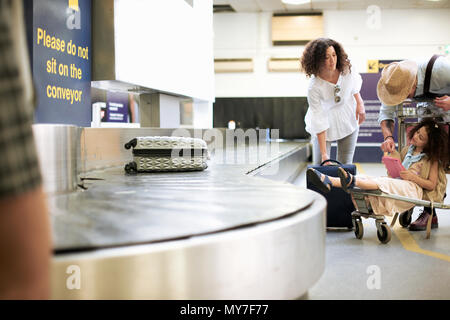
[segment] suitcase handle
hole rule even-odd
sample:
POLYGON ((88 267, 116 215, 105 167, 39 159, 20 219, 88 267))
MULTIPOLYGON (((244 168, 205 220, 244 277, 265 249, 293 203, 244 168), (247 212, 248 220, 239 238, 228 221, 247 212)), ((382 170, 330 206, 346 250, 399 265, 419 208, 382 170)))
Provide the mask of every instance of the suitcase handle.
POLYGON ((341 166, 342 166, 342 162, 341 164, 339 161, 331 159, 327 159, 329 160, 325 160, 319 165, 322 166, 327 162, 331 162, 336 164, 334 165, 341 166))

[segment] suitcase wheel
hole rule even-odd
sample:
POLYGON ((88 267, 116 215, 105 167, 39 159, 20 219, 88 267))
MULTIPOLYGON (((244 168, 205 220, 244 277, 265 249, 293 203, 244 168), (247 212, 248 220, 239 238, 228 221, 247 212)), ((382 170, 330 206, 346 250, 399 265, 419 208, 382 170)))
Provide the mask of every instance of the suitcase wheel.
POLYGON ((136 147, 137 143, 137 139, 135 138, 133 139, 124 145, 125 149, 127 149, 127 150, 131 148, 132 146, 133 148, 136 147))
POLYGON ((133 173, 137 172, 137 166, 135 162, 131 162, 125 165, 125 171, 128 173, 133 173))

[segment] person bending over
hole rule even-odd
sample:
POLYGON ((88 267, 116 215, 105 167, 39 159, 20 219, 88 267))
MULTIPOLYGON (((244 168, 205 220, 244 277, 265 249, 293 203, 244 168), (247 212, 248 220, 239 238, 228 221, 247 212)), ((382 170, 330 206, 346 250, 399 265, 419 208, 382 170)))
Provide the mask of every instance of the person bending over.
POLYGON ((303 72, 311 78, 307 94, 308 108, 305 118, 305 130, 310 133, 313 146, 313 163, 318 164, 330 158, 331 142, 337 141, 337 160, 345 164, 352 163, 360 124, 364 122, 365 118, 364 104, 359 92, 362 84, 362 79, 360 75, 352 66, 341 44, 331 39, 325 38, 319 38, 307 44, 300 60, 303 72))
POLYGON ((443 122, 450 122, 450 60, 442 56, 436 56, 431 69, 429 87, 427 92, 425 83, 426 71, 431 59, 405 60, 398 62, 392 62, 383 69, 380 79, 377 84, 377 95, 382 104, 379 113, 378 120, 383 134, 384 140, 380 147, 383 152, 392 152, 395 148, 395 142, 393 137, 394 127, 394 122, 397 115, 397 111, 402 107, 404 100, 409 99, 418 102, 417 107, 419 115, 423 117, 430 116, 437 118, 441 118, 443 122))

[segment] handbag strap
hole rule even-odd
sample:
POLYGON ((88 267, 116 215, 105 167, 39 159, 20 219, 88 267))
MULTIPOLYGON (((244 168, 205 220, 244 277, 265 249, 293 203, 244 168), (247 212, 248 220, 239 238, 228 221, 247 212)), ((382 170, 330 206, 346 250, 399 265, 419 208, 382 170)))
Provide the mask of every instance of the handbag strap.
POLYGON ((336 164, 334 165, 342 166, 342 163, 336 160, 330 159, 326 160, 325 160, 319 165, 322 166, 327 162, 331 162, 336 164))

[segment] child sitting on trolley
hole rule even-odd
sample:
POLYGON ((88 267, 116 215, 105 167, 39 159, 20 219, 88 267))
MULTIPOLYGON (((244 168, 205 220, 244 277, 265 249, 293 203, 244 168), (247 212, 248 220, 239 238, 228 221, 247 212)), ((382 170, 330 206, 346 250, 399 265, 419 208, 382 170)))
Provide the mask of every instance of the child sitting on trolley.
MULTIPOLYGON (((401 160, 405 170, 400 172, 400 179, 388 177, 371 177, 363 175, 353 175, 342 168, 338 168, 339 178, 328 176, 312 168, 307 171, 308 178, 323 192, 329 192, 332 186, 341 188, 348 192, 348 189, 356 187, 365 190, 380 190, 387 193, 420 200, 421 199, 436 202, 443 202, 447 184, 445 169, 449 163, 448 134, 443 125, 430 118, 426 118, 412 128, 408 135, 409 144, 402 149, 400 153, 396 151, 390 155, 401 160)), ((368 196, 368 200, 375 214, 392 216, 396 213, 404 212, 414 207, 414 203, 374 196, 368 196)), ((437 216, 434 210, 432 217, 425 209, 416 221, 408 227, 413 231, 425 230, 430 216, 432 220, 432 228, 438 228, 437 216)))

